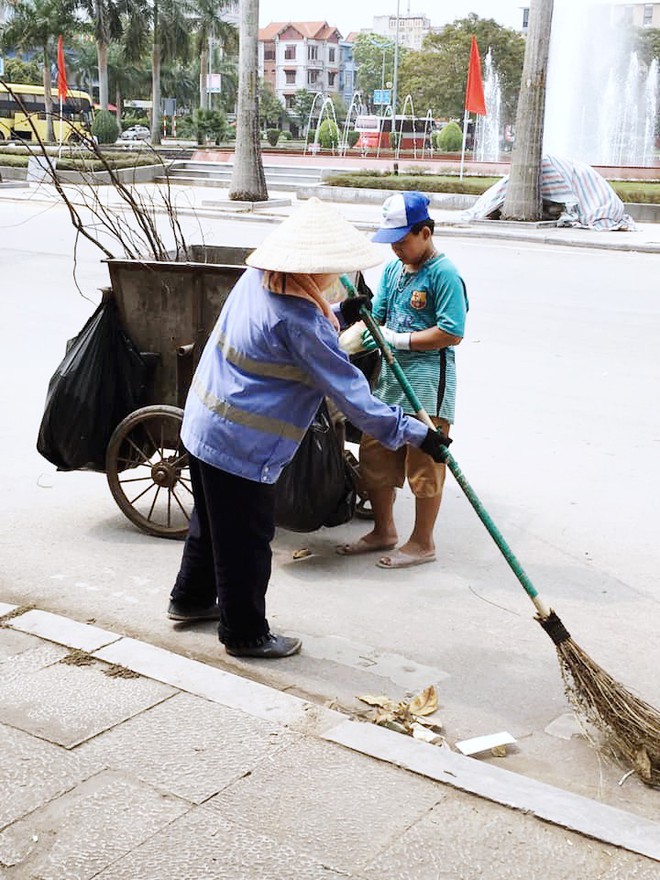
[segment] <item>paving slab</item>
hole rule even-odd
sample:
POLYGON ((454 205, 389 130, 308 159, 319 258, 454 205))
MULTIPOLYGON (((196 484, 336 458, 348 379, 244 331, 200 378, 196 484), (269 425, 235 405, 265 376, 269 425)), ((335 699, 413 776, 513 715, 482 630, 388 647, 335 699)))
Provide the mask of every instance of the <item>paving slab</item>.
MULTIPOLYGON (((158 682, 143 678, 110 677, 104 673, 109 667, 99 661, 93 661, 91 666, 73 666, 56 662, 12 676, 2 676, 2 669, 9 661, 0 665, 0 716, 5 723, 51 742, 70 748, 171 696, 174 690, 158 682)), ((49 650, 54 648, 66 655, 65 649, 48 645, 49 650)), ((28 651, 19 656, 19 660, 33 652, 28 651)))
POLYGON ((279 749, 291 744, 295 737, 278 726, 187 694, 179 694, 81 745, 77 753, 113 769, 122 770, 140 780, 197 804, 202 803, 242 776, 252 771, 255 765, 272 759, 279 749))
POLYGON ((43 880, 90 880, 104 868, 149 838, 190 809, 190 804, 111 771, 103 771, 0 832, 0 864, 14 869, 13 876, 43 880))
POLYGON ((591 840, 583 840, 577 846, 575 836, 560 828, 537 822, 531 816, 516 814, 501 807, 456 792, 443 800, 409 829, 391 846, 383 850, 362 872, 370 880, 394 877, 403 880, 528 880, 540 878, 597 880, 657 880, 658 865, 639 856, 591 840))
POLYGON ((2 639, 0 639, 0 663, 6 659, 15 657, 20 654, 38 647, 44 644, 38 638, 23 633, 8 627, 4 627, 3 632, 2 639))
POLYGON ((237 781, 208 802, 209 806, 245 827, 259 828, 260 832, 292 846, 338 871, 357 872, 444 796, 444 792, 434 783, 388 765, 375 763, 361 755, 306 738, 299 743, 280 752, 267 763, 259 765, 250 775, 237 781))
POLYGON ((338 872, 314 859, 310 854, 296 849, 290 841, 282 842, 266 835, 256 822, 246 828, 212 810, 201 807, 175 821, 165 829, 96 876, 95 880, 126 880, 132 878, 147 880, 197 880, 208 877, 217 880, 286 880, 351 880, 345 872, 338 872))
POLYGON ((0 792, 0 829, 25 816, 70 789, 103 768, 92 758, 81 756, 35 738, 20 730, 0 723, 0 792))

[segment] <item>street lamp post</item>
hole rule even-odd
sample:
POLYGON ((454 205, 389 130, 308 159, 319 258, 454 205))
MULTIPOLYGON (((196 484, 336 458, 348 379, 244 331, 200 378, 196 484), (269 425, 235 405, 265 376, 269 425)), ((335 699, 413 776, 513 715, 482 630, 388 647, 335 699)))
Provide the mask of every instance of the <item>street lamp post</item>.
POLYGON ((396 126, 396 115, 397 93, 398 71, 399 30, 399 20, 400 0, 397 0, 396 22, 395 31, 394 62, 393 80, 392 101, 392 130, 394 133, 396 126))

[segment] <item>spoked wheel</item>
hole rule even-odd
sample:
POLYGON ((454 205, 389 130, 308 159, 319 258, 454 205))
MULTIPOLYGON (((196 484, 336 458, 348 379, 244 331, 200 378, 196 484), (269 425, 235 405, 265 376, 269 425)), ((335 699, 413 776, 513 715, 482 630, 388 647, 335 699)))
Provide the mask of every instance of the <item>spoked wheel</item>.
POLYGON ((111 492, 120 509, 131 522, 150 535, 171 538, 182 538, 186 535, 193 506, 193 499, 187 454, 181 443, 180 432, 184 412, 177 407, 156 405, 142 408, 133 412, 118 425, 111 438, 106 452, 106 473, 111 492))

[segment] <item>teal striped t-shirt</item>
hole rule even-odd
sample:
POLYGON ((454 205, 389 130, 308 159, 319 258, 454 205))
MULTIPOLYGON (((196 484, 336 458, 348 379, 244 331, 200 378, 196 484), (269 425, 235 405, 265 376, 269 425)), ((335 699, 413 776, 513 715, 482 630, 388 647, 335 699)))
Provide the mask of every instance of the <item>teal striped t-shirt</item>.
MULTIPOLYGON (((397 332, 414 332, 437 326, 448 334, 464 337, 465 320, 469 305, 464 283, 455 266, 443 253, 425 262, 416 273, 405 273, 403 263, 398 259, 386 265, 378 291, 373 300, 373 315, 378 322, 397 332)), ((441 350, 427 351, 405 351, 397 350, 394 354, 405 373, 424 409, 430 414, 454 422, 456 387, 455 356, 453 346, 441 350)), ((383 360, 374 394, 387 404, 398 404, 407 414, 413 411, 393 371, 383 360)))

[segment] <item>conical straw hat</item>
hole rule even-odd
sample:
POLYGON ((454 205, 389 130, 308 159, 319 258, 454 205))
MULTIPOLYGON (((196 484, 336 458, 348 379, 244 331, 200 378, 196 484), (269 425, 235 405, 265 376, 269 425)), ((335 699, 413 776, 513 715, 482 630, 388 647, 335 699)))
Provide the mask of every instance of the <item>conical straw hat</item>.
POLYGON ((249 266, 272 271, 313 274, 350 272, 372 267, 382 262, 382 256, 378 249, 360 232, 334 209, 315 198, 311 198, 298 210, 281 223, 245 261, 249 266))

